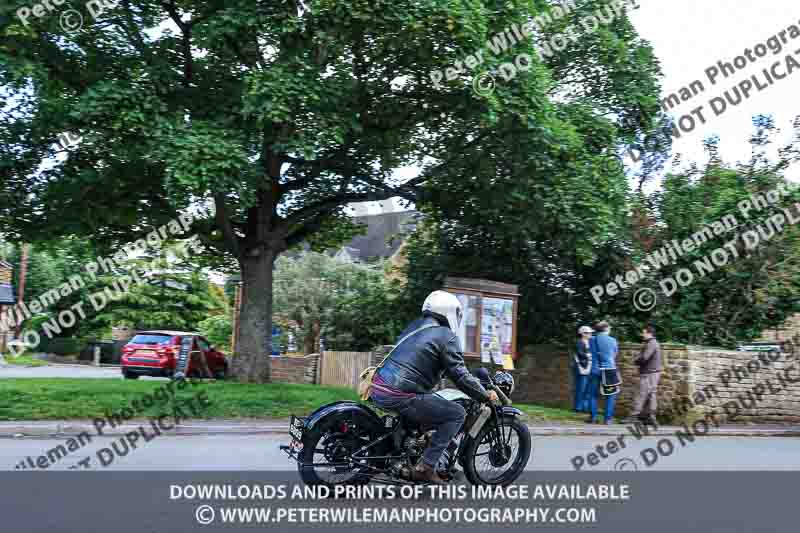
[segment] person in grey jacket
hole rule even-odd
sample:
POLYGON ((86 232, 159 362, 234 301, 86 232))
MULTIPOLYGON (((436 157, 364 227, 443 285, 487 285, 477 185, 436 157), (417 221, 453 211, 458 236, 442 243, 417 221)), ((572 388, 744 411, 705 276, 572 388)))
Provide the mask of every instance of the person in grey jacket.
POLYGON ((660 345, 655 337, 655 326, 649 325, 643 329, 642 334, 644 344, 639 354, 633 361, 639 368, 640 381, 639 390, 634 401, 630 418, 632 422, 638 419, 647 421, 655 425, 655 416, 657 409, 657 390, 662 368, 662 359, 660 345))

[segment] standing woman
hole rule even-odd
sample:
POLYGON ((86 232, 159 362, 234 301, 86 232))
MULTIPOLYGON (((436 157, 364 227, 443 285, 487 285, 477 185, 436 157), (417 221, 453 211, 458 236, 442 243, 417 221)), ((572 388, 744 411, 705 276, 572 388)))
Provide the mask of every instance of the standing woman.
POLYGON ((593 332, 591 328, 587 326, 581 326, 578 331, 579 338, 576 347, 576 352, 574 358, 574 373, 575 393, 574 408, 575 412, 589 412, 589 397, 587 394, 587 388, 589 384, 592 361, 592 357, 589 346, 589 341, 593 332))

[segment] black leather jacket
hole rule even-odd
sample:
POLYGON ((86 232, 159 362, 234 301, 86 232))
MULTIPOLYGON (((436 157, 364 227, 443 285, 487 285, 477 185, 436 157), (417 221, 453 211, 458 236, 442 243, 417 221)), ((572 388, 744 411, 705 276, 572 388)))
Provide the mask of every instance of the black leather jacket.
POLYGON ((402 339, 409 333, 425 325, 434 324, 435 326, 416 333, 401 344, 384 363, 377 373, 387 385, 404 392, 429 393, 440 380, 445 373, 461 391, 478 401, 489 402, 488 393, 480 383, 466 368, 459 340, 450 328, 441 325, 436 318, 427 316, 411 323, 398 339, 402 339))

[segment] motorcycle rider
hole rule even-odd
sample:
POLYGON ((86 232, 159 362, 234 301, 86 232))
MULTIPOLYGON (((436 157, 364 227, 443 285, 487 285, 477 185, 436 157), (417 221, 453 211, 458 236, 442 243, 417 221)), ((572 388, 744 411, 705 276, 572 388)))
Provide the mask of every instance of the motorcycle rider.
POLYGON ((442 454, 463 424, 466 411, 458 404, 430 393, 445 373, 461 391, 480 402, 495 402, 498 398, 496 391, 487 391, 475 377, 466 368, 459 339, 455 332, 459 329, 462 317, 462 306, 457 297, 450 293, 439 290, 431 293, 426 299, 422 307, 422 317, 412 322, 400 336, 402 340, 374 374, 369 398, 381 408, 395 411, 424 427, 433 427, 435 431, 429 445, 412 474, 414 480, 440 484, 445 483, 436 472, 436 466, 442 454))

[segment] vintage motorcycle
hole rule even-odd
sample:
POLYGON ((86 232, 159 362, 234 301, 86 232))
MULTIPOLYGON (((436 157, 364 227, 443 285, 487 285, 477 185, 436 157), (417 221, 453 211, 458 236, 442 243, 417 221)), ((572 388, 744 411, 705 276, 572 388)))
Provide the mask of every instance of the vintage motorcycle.
MULTIPOLYGON (((377 407, 352 401, 339 401, 322 406, 306 417, 291 417, 289 429, 291 444, 279 446, 297 463, 300 476, 306 485, 366 484, 373 480, 391 483, 410 483, 412 471, 428 445, 432 430, 420 427, 396 413, 387 411, 381 416, 377 407)), ((507 486, 517 479, 528 462, 531 452, 531 439, 528 427, 520 420, 524 413, 511 406, 510 396, 514 388, 514 378, 507 372, 498 371, 493 378, 482 367, 474 373, 486 388, 497 391, 500 402, 492 405, 479 403, 457 389, 444 389, 435 393, 443 398, 459 403, 467 413, 463 426, 441 457, 436 470, 443 479, 450 480, 459 476, 459 466, 471 484, 507 486)))

